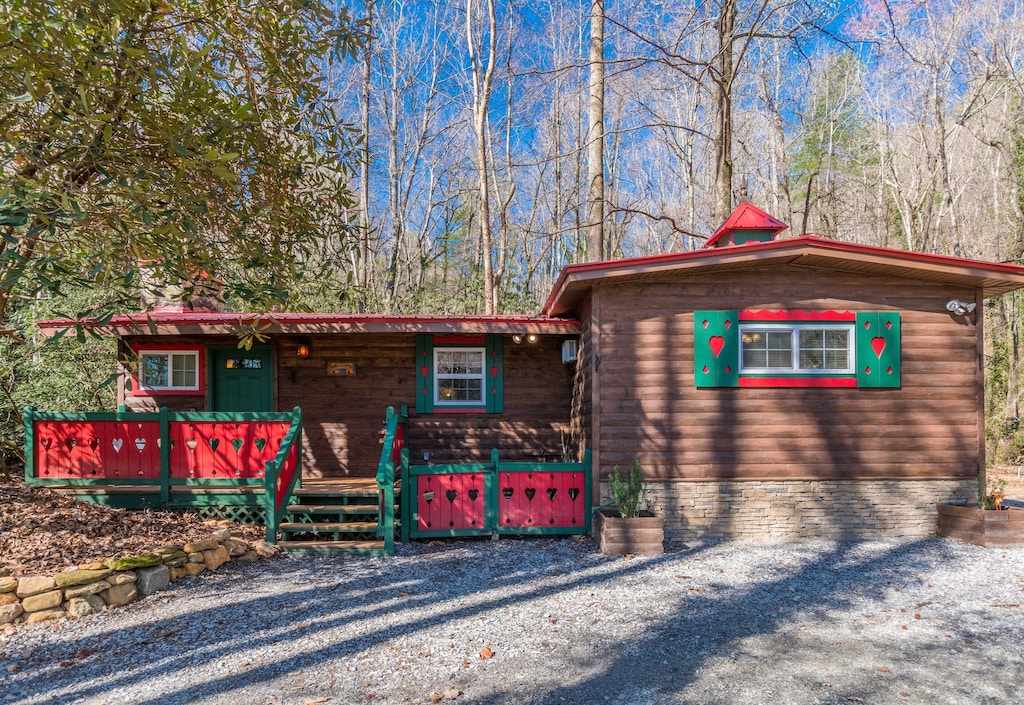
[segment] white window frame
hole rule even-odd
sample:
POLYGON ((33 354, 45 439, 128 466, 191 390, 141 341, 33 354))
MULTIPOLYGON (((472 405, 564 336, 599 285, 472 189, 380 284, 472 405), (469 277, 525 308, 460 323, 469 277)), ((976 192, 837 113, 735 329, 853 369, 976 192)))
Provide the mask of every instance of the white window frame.
POLYGON ((200 373, 201 369, 198 351, 190 350, 143 350, 138 353, 138 372, 137 379, 139 387, 142 391, 175 391, 190 392, 199 391, 201 387, 200 373), (145 385, 145 358, 166 358, 167 380, 167 385, 145 385), (174 356, 192 358, 195 381, 194 385, 174 385, 174 356))
POLYGON ((457 346, 439 347, 435 346, 433 350, 433 379, 434 407, 485 408, 487 404, 487 381, 486 377, 487 369, 487 361, 486 348, 482 346, 457 346), (451 352, 467 353, 465 352, 478 353, 480 358, 481 369, 479 374, 461 373, 451 373, 439 374, 439 357, 441 353, 449 353, 451 352), (440 378, 449 379, 480 379, 480 389, 481 397, 479 401, 441 399, 441 386, 439 382, 440 378))
POLYGON ((751 323, 741 324, 739 329, 740 345, 739 374, 756 375, 778 375, 823 376, 849 375, 855 373, 855 325, 851 323, 814 323, 751 323), (804 330, 842 330, 847 332, 847 367, 843 368, 809 369, 800 367, 800 332, 804 330), (791 336, 791 367, 786 368, 770 367, 749 367, 744 364, 744 335, 761 332, 782 332, 789 331, 791 336))

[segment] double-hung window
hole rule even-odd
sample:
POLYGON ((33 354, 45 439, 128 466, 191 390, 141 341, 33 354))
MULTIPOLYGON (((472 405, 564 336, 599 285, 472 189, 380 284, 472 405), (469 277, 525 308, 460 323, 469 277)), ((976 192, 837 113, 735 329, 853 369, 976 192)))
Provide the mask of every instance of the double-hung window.
POLYGON ((832 375, 853 373, 853 325, 774 325, 740 324, 740 374, 784 374, 788 373, 832 375))
POLYGON ((484 392, 486 382, 485 375, 485 347, 434 347, 435 405, 440 407, 449 406, 467 407, 474 406, 484 406, 486 402, 484 392))

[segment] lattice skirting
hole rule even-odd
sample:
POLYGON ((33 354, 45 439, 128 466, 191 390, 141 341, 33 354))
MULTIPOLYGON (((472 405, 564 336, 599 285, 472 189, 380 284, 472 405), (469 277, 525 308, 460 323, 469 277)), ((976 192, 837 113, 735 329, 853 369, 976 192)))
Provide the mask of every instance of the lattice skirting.
POLYGON ((229 520, 236 523, 265 526, 265 513, 262 507, 241 505, 211 505, 207 506, 184 508, 180 510, 199 516, 202 520, 229 520))

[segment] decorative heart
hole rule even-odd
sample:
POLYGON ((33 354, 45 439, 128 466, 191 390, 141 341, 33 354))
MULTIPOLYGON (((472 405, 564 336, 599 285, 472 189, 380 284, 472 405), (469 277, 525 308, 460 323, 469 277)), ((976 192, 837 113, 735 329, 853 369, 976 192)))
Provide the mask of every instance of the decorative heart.
POLYGON ((706 319, 702 321, 702 327, 706 329, 708 328, 709 324, 708 319, 707 321, 706 319))
POLYGON ((557 488, 547 488, 546 493, 549 501, 554 501, 555 497, 556 497, 558 492, 557 488))
POLYGON ((731 328, 732 323, 730 320, 726 320, 725 322, 724 320, 724 326, 727 330, 731 328))
POLYGON ((43 438, 40 442, 44 450, 48 450, 51 446, 52 442, 52 438, 43 438))
POLYGON ((574 501, 579 497, 580 492, 579 488, 572 487, 574 488, 568 488, 567 493, 571 500, 574 501))
POLYGON ((90 438, 88 442, 89 447, 94 451, 98 448, 99 444, 99 440, 95 438, 90 438))
POLYGON ((426 366, 421 366, 420 369, 420 376, 426 378, 429 374, 429 368, 426 366))
POLYGON ((76 439, 72 437, 69 437, 64 440, 64 443, 69 450, 71 450, 75 447, 77 443, 76 439))
POLYGON ((503 497, 507 500, 511 499, 514 493, 514 488, 510 487, 502 487, 502 493, 503 497))
POLYGON ((871 370, 870 366, 866 366, 864 372, 866 374, 870 375, 871 371, 871 370))
POLYGON ((111 443, 115 453, 119 453, 123 446, 123 439, 119 438, 114 438, 111 443))
POLYGON ((423 493, 423 497, 427 504, 429 505, 434 498, 435 494, 433 491, 427 491, 423 493))
POLYGON ((138 437, 134 439, 134 444, 140 453, 143 452, 147 444, 146 438, 140 438, 138 437))
POLYGON ((702 373, 707 374, 708 374, 709 370, 709 368, 705 365, 702 369, 702 373))
POLYGON ((467 494, 471 501, 475 502, 479 495, 479 490, 475 489, 472 489, 467 492, 467 494))
POLYGON ((529 487, 524 490, 524 493, 529 501, 533 502, 532 501, 536 493, 536 489, 532 487, 529 487))
POLYGON ((267 439, 259 437, 254 439, 254 443, 257 448, 259 452, 262 452, 267 443, 267 439))
POLYGON ((889 375, 893 374, 893 369, 891 366, 887 368, 886 373, 889 375))
POLYGON ((865 329, 869 329, 871 325, 870 321, 865 321, 864 324, 865 329))
POLYGON ((886 321, 886 328, 890 330, 892 329, 893 325, 892 321, 886 321))
POLYGON ((185 438, 185 443, 187 447, 190 451, 194 451, 197 446, 197 439, 193 437, 185 438))
POLYGON ((871 338, 871 346, 875 353, 879 359, 885 347, 885 339, 879 336, 871 338))
POLYGON ((220 440, 216 438, 210 438, 208 442, 212 451, 216 452, 220 444, 220 440))
POLYGON ((496 378, 500 369, 496 366, 491 366, 489 369, 490 375, 494 378, 496 378))
POLYGON ((449 502, 453 504, 458 494, 457 490, 450 489, 446 491, 445 495, 449 502))
POLYGON ((709 338, 709 346, 711 349, 715 358, 719 358, 718 357, 724 347, 725 342, 724 337, 716 335, 709 338))
POLYGON ((237 453, 239 453, 244 444, 243 439, 239 438, 233 438, 231 441, 232 445, 237 453))

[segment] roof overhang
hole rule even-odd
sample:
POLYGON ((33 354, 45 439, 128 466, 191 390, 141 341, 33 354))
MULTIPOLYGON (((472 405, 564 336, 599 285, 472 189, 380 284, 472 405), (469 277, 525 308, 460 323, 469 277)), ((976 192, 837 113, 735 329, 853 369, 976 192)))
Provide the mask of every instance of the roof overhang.
POLYGON ((1013 264, 986 262, 946 256, 926 254, 830 240, 810 235, 795 238, 639 258, 571 265, 563 270, 544 306, 546 316, 574 315, 592 287, 603 281, 613 280, 619 282, 661 278, 667 275, 699 275, 718 272, 786 265, 898 278, 928 283, 979 289, 988 297, 1024 288, 1024 267, 1013 264))
POLYGON ((241 330, 257 328, 261 334, 271 335, 276 334, 327 335, 369 333, 502 334, 579 335, 579 321, 570 319, 522 316, 415 316, 355 314, 289 313, 233 313, 169 310, 157 310, 149 312, 115 316, 105 324, 67 319, 42 321, 37 324, 44 334, 53 335, 60 331, 80 325, 105 335, 133 336, 204 335, 237 335, 241 330))

